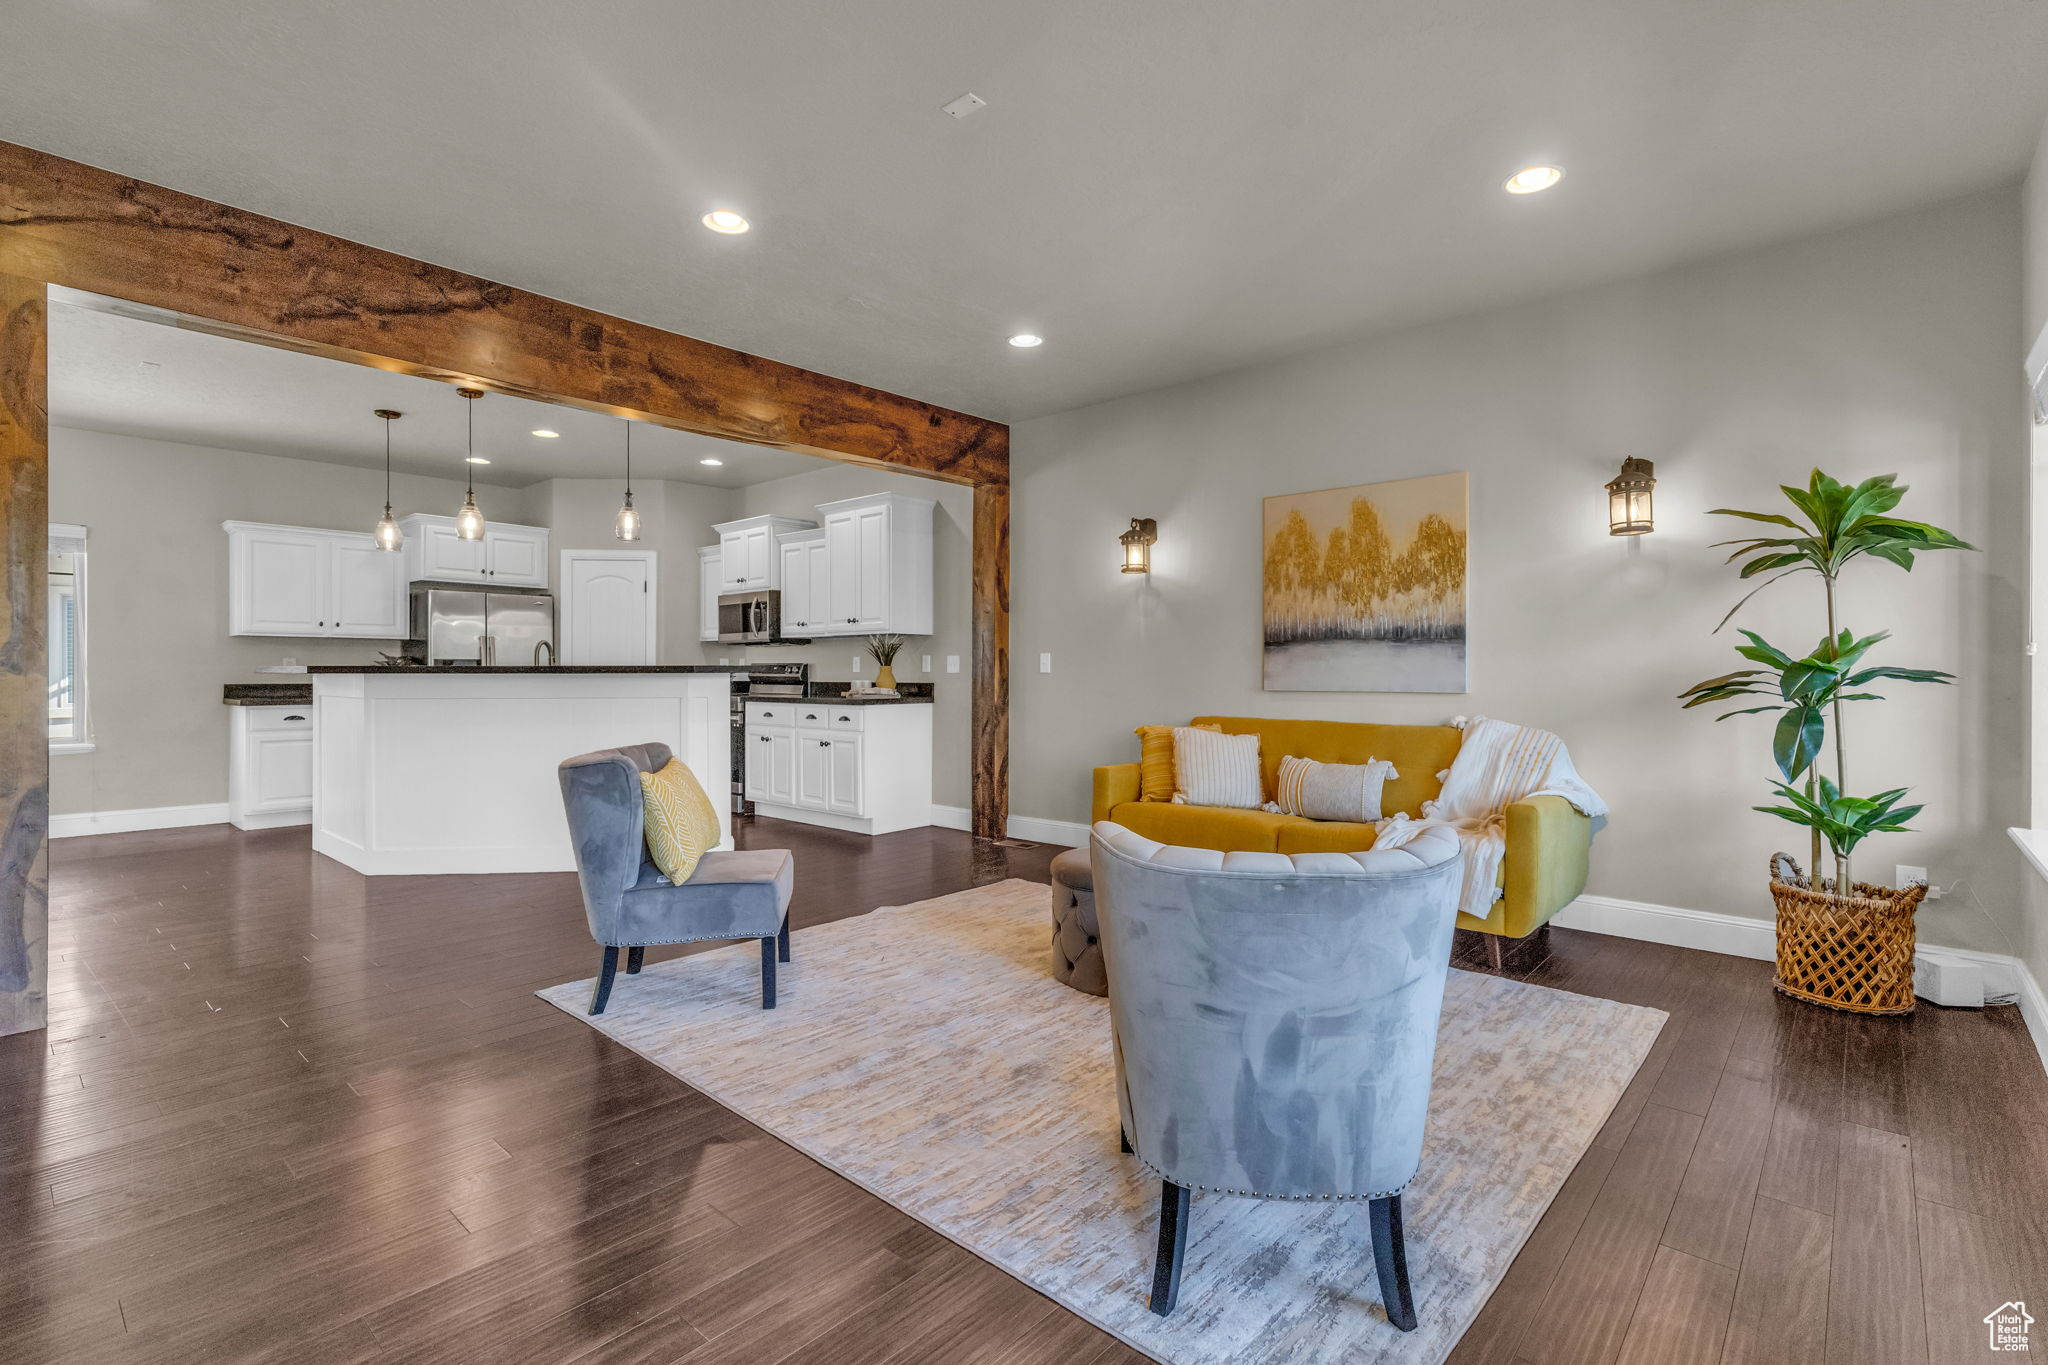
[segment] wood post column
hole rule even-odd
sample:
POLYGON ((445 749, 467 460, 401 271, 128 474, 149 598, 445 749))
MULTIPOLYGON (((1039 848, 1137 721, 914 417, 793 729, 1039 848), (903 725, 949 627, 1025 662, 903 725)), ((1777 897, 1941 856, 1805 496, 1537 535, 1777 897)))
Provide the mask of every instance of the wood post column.
POLYGON ((48 744, 46 655, 48 476, 46 372, 47 335, 44 283, 0 274, 0 534, 6 539, 5 592, 0 597, 0 1036, 47 1026, 47 906, 48 744))

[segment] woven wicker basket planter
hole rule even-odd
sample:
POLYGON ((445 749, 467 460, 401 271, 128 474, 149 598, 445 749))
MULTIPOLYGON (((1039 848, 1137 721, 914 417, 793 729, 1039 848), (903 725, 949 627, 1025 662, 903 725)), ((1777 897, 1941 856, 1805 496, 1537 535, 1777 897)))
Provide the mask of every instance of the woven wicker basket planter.
POLYGON ((1900 890, 1863 883, 1854 883, 1852 898, 1814 890, 1791 855, 1780 853, 1771 858, 1771 890, 1776 904, 1777 990, 1794 997, 1831 1008, 1869 1014, 1902 1014, 1914 1010, 1913 963, 1916 943, 1914 915, 1927 889, 1920 884, 1900 890))

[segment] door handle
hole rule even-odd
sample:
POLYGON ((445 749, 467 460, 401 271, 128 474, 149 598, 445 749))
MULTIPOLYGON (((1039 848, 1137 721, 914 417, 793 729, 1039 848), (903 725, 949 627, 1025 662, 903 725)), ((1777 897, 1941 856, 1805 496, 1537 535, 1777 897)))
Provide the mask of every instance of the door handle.
POLYGON ((302 715, 289 715, 283 718, 286 721, 304 721, 306 718, 302 715))

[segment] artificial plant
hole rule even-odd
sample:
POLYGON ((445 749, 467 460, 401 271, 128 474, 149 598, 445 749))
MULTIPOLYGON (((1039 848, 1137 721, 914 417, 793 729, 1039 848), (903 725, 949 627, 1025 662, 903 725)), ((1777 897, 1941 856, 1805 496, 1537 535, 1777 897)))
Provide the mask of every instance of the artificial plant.
POLYGON ((1917 554, 1938 549, 1975 549, 1946 530, 1890 515, 1908 491, 1887 474, 1847 486, 1815 468, 1806 488, 1780 488, 1804 521, 1779 513, 1716 508, 1713 513, 1784 527, 1795 534, 1719 542, 1733 548, 1726 562, 1741 562, 1740 579, 1772 575, 1738 601, 1717 626, 1716 633, 1764 586, 1795 574, 1818 573, 1824 588, 1827 634, 1805 655, 1796 657, 1747 630, 1737 652, 1760 667, 1739 670, 1696 684, 1679 695, 1685 707, 1759 697, 1770 700, 1724 712, 1716 720, 1762 712, 1780 713, 1773 739, 1773 758, 1784 780, 1773 784, 1783 805, 1754 807, 1810 830, 1813 886, 1819 889, 1823 839, 1835 857, 1834 893, 1850 895, 1850 857, 1855 845, 1872 832, 1899 832, 1922 807, 1898 805, 1907 788, 1868 797, 1849 797, 1842 704, 1883 698, 1866 688, 1880 680, 1949 683, 1953 675, 1937 670, 1862 664, 1867 651, 1890 636, 1884 630, 1862 638, 1837 624, 1837 581, 1844 568, 1859 557, 1876 556, 1910 572, 1917 554), (1831 728, 1835 772, 1832 781, 1818 770, 1831 728))

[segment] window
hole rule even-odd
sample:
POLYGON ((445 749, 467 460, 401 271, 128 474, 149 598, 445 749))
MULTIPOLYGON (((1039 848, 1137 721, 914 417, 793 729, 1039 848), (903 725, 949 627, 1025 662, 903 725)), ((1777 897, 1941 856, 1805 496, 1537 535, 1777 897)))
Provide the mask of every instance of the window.
POLYGON ((49 529, 48 582, 48 740, 52 754, 92 751, 86 688, 86 528, 52 523, 49 529))

